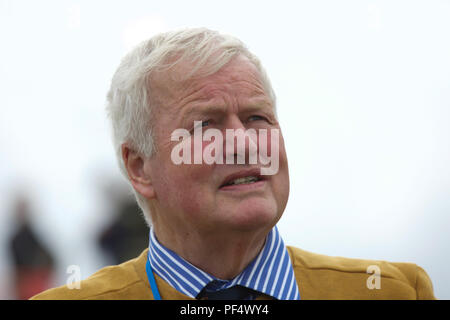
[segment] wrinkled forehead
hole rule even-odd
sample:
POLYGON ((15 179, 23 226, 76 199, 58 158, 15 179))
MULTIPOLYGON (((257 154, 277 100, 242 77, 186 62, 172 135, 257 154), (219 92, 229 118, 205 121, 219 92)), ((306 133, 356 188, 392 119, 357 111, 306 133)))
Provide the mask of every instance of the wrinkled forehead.
POLYGON ((211 68, 207 66, 199 69, 188 78, 186 74, 192 73, 192 65, 188 62, 183 62, 175 64, 169 69, 155 72, 151 74, 148 83, 150 94, 151 102, 159 106, 166 105, 171 101, 178 101, 182 95, 195 90, 197 86, 208 84, 210 85, 231 83, 234 81, 246 81, 254 84, 259 87, 262 92, 269 96, 269 90, 264 84, 260 73, 257 67, 245 56, 241 54, 234 57, 224 65, 219 68, 211 68))

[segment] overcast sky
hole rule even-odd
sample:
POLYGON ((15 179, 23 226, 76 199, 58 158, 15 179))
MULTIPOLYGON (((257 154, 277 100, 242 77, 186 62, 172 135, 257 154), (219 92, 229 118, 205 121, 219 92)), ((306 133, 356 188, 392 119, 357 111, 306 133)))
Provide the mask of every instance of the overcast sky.
POLYGON ((287 244, 326 255, 413 262, 423 267, 431 277, 437 298, 450 299, 450 277, 447 266, 450 262, 450 40, 450 1, 172 1, 0 1, 0 298, 8 298, 8 266, 5 245, 11 229, 11 200, 17 189, 23 189, 32 196, 36 226, 50 247, 60 254, 59 279, 64 284, 66 265, 79 264, 84 278, 101 266, 102 261, 91 245, 93 236, 108 218, 108 197, 98 190, 106 176, 119 177, 104 111, 106 93, 112 75, 122 56, 138 42, 159 32, 184 27, 204 26, 237 36, 261 59, 271 79, 278 98, 278 111, 289 158, 291 186, 290 200, 279 228, 287 244))

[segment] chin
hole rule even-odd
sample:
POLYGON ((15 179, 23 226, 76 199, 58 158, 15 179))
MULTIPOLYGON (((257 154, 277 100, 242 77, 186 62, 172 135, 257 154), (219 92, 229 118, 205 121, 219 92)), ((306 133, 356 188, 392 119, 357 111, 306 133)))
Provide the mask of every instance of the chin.
POLYGON ((236 230, 245 231, 251 231, 260 230, 266 228, 272 228, 278 221, 281 216, 275 202, 264 199, 264 201, 260 200, 256 201, 247 201, 230 210, 227 216, 227 223, 236 230))

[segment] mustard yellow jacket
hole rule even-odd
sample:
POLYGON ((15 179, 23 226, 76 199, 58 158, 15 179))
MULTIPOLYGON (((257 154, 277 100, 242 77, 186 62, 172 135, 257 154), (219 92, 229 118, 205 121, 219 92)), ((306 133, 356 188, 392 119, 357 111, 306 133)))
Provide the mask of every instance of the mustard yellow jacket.
MULTIPOLYGON (((301 299, 428 299, 435 299, 432 286, 431 280, 423 269, 413 263, 392 263, 384 261, 354 259, 321 255, 288 246, 288 250, 293 266, 300 293, 301 299), (376 266, 380 276, 378 283, 368 277, 375 276, 367 271, 369 266, 376 266), (369 281, 377 286, 368 285, 369 281)), ((85 280, 79 282, 79 289, 63 286, 47 290, 30 299, 55 299, 64 300, 71 299, 82 300, 86 299, 121 300, 127 299, 140 300, 153 298, 147 277, 145 268, 148 249, 142 252, 140 256, 119 265, 106 267, 101 269, 85 280)), ((192 299, 176 290, 155 274, 156 281, 162 299, 176 300, 183 299, 192 299)), ((269 298, 266 296, 262 296, 258 299, 269 298)))

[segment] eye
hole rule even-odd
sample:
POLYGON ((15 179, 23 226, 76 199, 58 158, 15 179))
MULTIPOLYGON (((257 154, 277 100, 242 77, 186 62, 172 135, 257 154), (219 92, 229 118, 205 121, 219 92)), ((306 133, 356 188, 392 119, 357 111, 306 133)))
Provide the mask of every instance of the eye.
POLYGON ((266 121, 268 120, 264 117, 259 115, 253 115, 249 117, 248 120, 249 121, 257 121, 261 120, 266 121))
POLYGON ((194 126, 190 131, 192 134, 195 130, 196 129, 200 129, 209 126, 211 124, 211 120, 204 120, 202 121, 194 121, 194 126))

